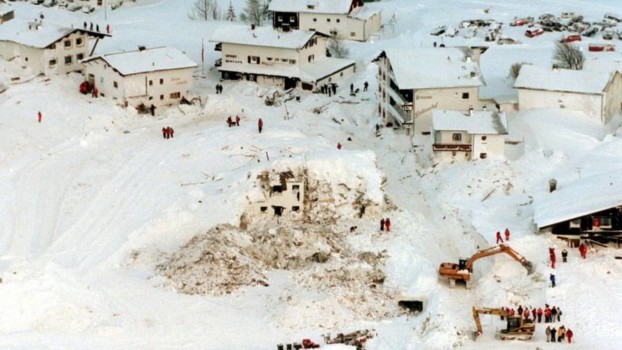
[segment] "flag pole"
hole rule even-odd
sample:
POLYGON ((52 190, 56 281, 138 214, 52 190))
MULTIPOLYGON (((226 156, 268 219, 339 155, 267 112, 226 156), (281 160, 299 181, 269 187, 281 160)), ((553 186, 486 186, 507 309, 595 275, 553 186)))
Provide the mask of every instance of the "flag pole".
POLYGON ((202 46, 201 53, 202 69, 202 75, 204 75, 204 40, 202 37, 202 46))

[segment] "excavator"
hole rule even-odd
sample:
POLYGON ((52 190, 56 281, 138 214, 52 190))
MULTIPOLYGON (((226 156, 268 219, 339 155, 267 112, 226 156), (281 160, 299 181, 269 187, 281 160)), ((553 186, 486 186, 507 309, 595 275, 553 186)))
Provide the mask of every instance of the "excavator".
POLYGON ((520 263, 524 267, 525 267, 530 275, 533 271, 533 267, 531 263, 510 247, 504 244, 499 245, 477 251, 470 259, 460 259, 458 264, 446 262, 441 264, 439 268, 439 276, 449 279, 451 288, 455 286, 456 281, 464 281, 467 288, 473 269, 474 262, 482 258, 493 255, 504 253, 508 255, 520 263))
POLYGON ((507 324, 506 328, 498 331, 496 337, 502 340, 529 340, 532 338, 535 331, 535 323, 528 319, 524 319, 521 315, 511 315, 503 309, 495 308, 479 308, 473 307, 473 316, 477 329, 474 335, 476 337, 484 332, 480 321, 480 314, 495 315, 506 318, 507 324))

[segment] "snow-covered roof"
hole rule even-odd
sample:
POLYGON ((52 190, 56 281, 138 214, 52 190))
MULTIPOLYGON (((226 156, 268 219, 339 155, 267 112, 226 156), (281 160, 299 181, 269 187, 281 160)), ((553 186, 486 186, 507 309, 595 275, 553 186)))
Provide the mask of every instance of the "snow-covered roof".
POLYGON ((602 94, 614 72, 605 70, 582 70, 554 69, 530 65, 523 65, 517 78, 514 87, 518 89, 529 89, 553 91, 573 92, 591 94, 602 94))
POLYGON ((489 135, 496 134, 508 134, 507 127, 507 122, 505 113, 499 113, 492 111, 473 111, 471 116, 468 112, 450 110, 433 110, 433 130, 440 131, 465 131, 470 134, 485 134, 489 135))
POLYGON ((39 22, 30 22, 16 18, 0 25, 0 41, 6 41, 15 42, 27 46, 43 49, 54 43, 75 32, 85 32, 93 36, 105 37, 110 35, 102 33, 91 32, 80 29, 59 26, 45 21, 39 22))
POLYGON ((557 188, 554 192, 548 193, 540 198, 536 198, 533 205, 534 209, 534 220, 539 229, 586 215, 622 205, 622 181, 619 170, 616 171, 583 178, 569 184, 558 184, 557 188))
POLYGON ((197 64, 176 48, 168 47, 155 48, 125 52, 115 53, 92 57, 82 61, 87 62, 100 59, 105 61, 114 69, 124 76, 147 72, 190 68, 195 68, 197 64))
POLYGON ((257 27, 253 30, 250 26, 225 26, 216 30, 209 41, 245 45, 268 47, 297 49, 301 48, 315 35, 323 35, 312 31, 294 30, 287 32, 277 31, 270 27, 257 27))
POLYGON ((269 7, 269 11, 278 12, 314 13, 333 14, 346 14, 350 11, 350 7, 352 0, 271 0, 269 7))
POLYGON ((4 15, 14 11, 13 7, 9 5, 4 5, 6 6, 0 6, 0 16, 4 16, 4 15))
POLYGON ((360 6, 356 8, 349 14, 349 18, 350 17, 360 20, 366 20, 370 18, 381 11, 364 6, 360 6))
POLYGON ((464 50, 460 48, 424 48, 408 49, 390 48, 381 52, 379 56, 384 54, 389 60, 399 89, 415 89, 480 86, 484 84, 478 65, 474 60, 466 55, 464 50), (475 77, 470 77, 473 72, 475 77))
POLYGON ((286 65, 282 64, 272 65, 245 65, 226 63, 219 67, 219 71, 224 71, 263 75, 282 77, 298 78, 304 82, 315 82, 350 66, 355 64, 355 61, 347 59, 327 58, 321 58, 310 63, 306 63, 300 66, 293 64, 286 65))

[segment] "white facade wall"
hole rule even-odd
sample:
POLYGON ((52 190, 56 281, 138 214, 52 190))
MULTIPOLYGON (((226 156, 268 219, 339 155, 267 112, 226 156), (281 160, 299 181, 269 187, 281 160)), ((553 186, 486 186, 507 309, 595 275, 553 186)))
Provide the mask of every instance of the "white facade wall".
POLYGON ((299 28, 302 30, 316 31, 330 35, 336 35, 338 39, 363 41, 367 41, 372 33, 378 32, 381 28, 380 15, 380 11, 366 20, 352 18, 345 14, 334 14, 302 13, 299 14, 299 28))
POLYGON ((343 81, 343 77, 346 77, 355 73, 355 65, 351 66, 338 73, 333 75, 317 81, 316 83, 316 87, 318 87, 324 84, 337 83, 343 81))
POLYGON ((92 78, 101 96, 117 100, 124 105, 126 100, 130 106, 131 105, 135 107, 141 104, 148 106, 152 104, 157 107, 176 104, 180 101, 181 97, 186 96, 192 85, 193 79, 192 75, 194 68, 189 68, 151 72, 129 75, 124 77, 107 65, 107 63, 101 59, 97 59, 86 63, 86 74, 87 80, 92 78))
POLYGON ((618 73, 615 73, 613 79, 606 88, 605 93, 605 101, 603 117, 603 123, 607 123, 611 120, 612 116, 620 112, 622 108, 622 74, 618 73))
POLYGON ((415 133, 430 132, 432 124, 432 110, 437 109, 467 111, 471 108, 479 109, 479 87, 474 86, 472 87, 464 87, 414 90, 413 92, 414 100, 412 113, 415 119, 415 133))
POLYGON ((59 74, 64 74, 75 71, 81 71, 83 67, 79 60, 86 58, 89 52, 88 37, 86 34, 73 33, 46 49, 36 48, 17 43, 4 41, 0 42, 0 56, 7 60, 13 58, 16 63, 36 74, 42 73, 46 75, 59 74), (65 63, 66 56, 71 59, 70 63, 65 63), (66 41, 69 46, 65 46, 66 41), (81 45, 77 43, 81 41, 81 45))
POLYGON ((471 159, 483 159, 484 157, 481 155, 485 154, 485 158, 497 159, 504 158, 505 144, 505 135, 489 135, 473 134, 472 137, 472 152, 471 159))
POLYGON ((315 44, 311 45, 307 44, 307 46, 301 49, 298 53, 298 61, 303 65, 309 63, 309 57, 312 55, 315 60, 321 58, 326 57, 326 48, 327 38, 317 36, 315 42, 315 44))
MULTIPOLYGON (((304 194, 305 188, 303 180, 293 180, 286 181, 285 187, 282 192, 266 191, 264 194, 264 199, 253 203, 253 207, 252 216, 271 216, 275 215, 273 207, 283 207, 283 215, 287 216, 288 215, 294 213, 302 214, 304 207, 304 194)), ((270 181, 270 189, 274 186, 281 186, 280 181, 270 181)))
POLYGON ((482 159, 499 159, 504 157, 505 143, 505 135, 468 134, 468 132, 460 130, 452 131, 450 130, 434 131, 434 143, 445 145, 471 145, 471 151, 438 151, 434 151, 434 158, 439 160, 482 159), (454 134, 461 134, 461 141, 455 141, 454 139, 454 134))
POLYGON ((260 59, 260 64, 272 66, 279 65, 286 66, 291 65, 295 65, 298 61, 299 56, 295 49, 242 45, 222 42, 222 63, 229 65, 234 64, 242 66, 249 65, 248 60, 248 56, 258 56, 260 59), (294 60, 296 63, 289 63, 289 60, 294 60), (284 58, 287 62, 283 62, 284 58))
POLYGON ((602 120, 601 112, 603 107, 603 96, 595 94, 583 94, 567 92, 551 91, 524 89, 520 88, 518 91, 519 109, 522 111, 534 109, 559 108, 581 111, 592 117, 602 120))

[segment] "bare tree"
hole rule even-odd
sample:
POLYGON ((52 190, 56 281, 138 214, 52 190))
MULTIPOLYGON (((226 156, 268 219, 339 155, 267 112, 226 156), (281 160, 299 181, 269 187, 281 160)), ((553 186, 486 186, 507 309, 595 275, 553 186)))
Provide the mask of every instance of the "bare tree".
POLYGON ((333 37, 328 40, 327 47, 332 57, 339 58, 346 58, 349 54, 349 50, 344 44, 342 40, 339 40, 335 38, 337 37, 333 37))
POLYGON ((236 16, 234 8, 232 5, 232 2, 230 1, 227 11, 225 19, 232 22, 236 20, 236 16))
POLYGON ((207 21, 209 19, 210 11, 212 4, 212 0, 196 0, 188 16, 192 19, 199 19, 207 21))
POLYGON ((513 64, 512 64, 509 71, 509 76, 514 80, 516 80, 519 75, 521 69, 523 65, 528 64, 524 62, 517 62, 513 64))
POLYGON ((246 6, 244 9, 244 13, 246 20, 250 23, 258 26, 261 24, 262 16, 262 8, 260 0, 246 0, 246 6))
POLYGON ((222 11, 219 6, 217 0, 212 0, 212 5, 210 10, 211 10, 212 19, 216 20, 220 20, 223 16, 223 15, 222 11))
POLYGON ((557 65, 561 68, 576 70, 582 70, 585 58, 583 53, 578 46, 569 43, 565 43, 557 42, 556 45, 554 54, 553 59, 557 65))

